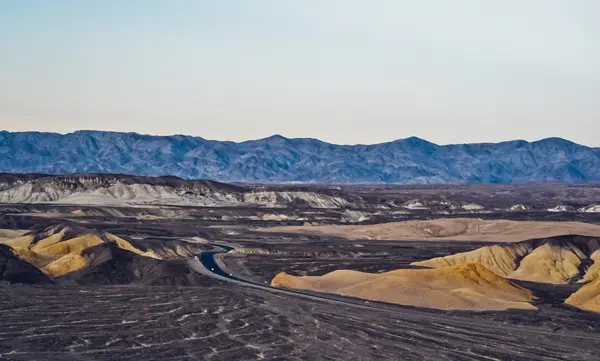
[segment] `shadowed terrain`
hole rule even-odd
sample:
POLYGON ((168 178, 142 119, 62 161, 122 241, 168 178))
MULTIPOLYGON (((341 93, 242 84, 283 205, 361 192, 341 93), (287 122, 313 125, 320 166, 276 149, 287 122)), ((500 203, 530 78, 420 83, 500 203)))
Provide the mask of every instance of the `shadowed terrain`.
POLYGON ((17 284, 21 283, 24 284, 51 284, 54 282, 38 269, 22 259, 8 246, 0 244, 0 281, 17 284))

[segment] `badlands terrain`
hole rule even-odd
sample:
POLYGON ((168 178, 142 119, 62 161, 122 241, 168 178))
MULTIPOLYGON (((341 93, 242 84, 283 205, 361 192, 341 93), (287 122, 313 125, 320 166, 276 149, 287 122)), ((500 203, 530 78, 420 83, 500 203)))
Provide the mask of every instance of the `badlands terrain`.
POLYGON ((19 360, 449 360, 600 360, 600 188, 592 185, 488 185, 423 187, 365 186, 232 185, 208 181, 188 181, 173 177, 155 178, 92 174, 58 176, 5 174, 0 181, 0 359, 19 360))

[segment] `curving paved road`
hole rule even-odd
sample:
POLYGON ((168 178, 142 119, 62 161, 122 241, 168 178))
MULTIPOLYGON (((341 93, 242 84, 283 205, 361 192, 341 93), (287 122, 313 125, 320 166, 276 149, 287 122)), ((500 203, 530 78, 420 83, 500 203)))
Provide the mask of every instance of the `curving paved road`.
POLYGON ((600 336, 596 334, 590 334, 586 332, 579 332, 557 333, 550 330, 542 330, 538 327, 519 324, 504 325, 490 320, 478 318, 475 321, 462 315, 453 315, 446 313, 439 313, 408 306, 403 306, 336 295, 311 293, 297 290, 277 288, 242 279, 228 272, 219 257, 234 248, 222 245, 213 245, 216 249, 200 253, 195 260, 190 262, 190 266, 196 271, 202 274, 218 279, 273 293, 283 294, 310 300, 367 310, 384 311, 407 321, 416 322, 425 321, 434 322, 446 321, 455 326, 472 327, 475 322, 480 325, 484 325, 489 331, 502 333, 521 332, 539 335, 545 337, 550 336, 555 337, 559 334, 561 338, 571 339, 573 343, 577 340, 585 340, 592 341, 600 346, 600 336))

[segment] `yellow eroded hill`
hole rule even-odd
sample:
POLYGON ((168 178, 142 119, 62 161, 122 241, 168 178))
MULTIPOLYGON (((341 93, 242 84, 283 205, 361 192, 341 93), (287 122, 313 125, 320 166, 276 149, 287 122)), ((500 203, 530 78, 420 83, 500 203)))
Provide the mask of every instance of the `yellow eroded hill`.
POLYGON ((483 247, 469 252, 460 253, 448 256, 435 258, 425 261, 411 263, 414 265, 425 267, 436 268, 457 265, 472 262, 476 262, 483 265, 498 276, 506 277, 516 269, 518 264, 518 260, 531 251, 532 247, 526 244, 516 244, 512 245, 496 245, 483 247))
POLYGON ((374 274, 344 270, 335 271, 323 276, 312 276, 296 277, 281 272, 272 281, 272 286, 312 290, 319 292, 333 293, 377 301, 430 308, 462 310, 503 310, 512 308, 535 309, 529 302, 533 299, 532 293, 528 290, 518 286, 498 276, 480 264, 474 263, 466 263, 457 265, 435 269, 425 269, 421 270, 405 269, 379 274, 374 274))
POLYGON ((0 243, 2 243, 14 248, 14 247, 27 248, 29 247, 34 239, 34 235, 26 235, 22 236, 11 239, 1 242, 0 243))
POLYGON ((572 279, 577 277, 580 273, 579 268, 583 259, 587 258, 583 252, 577 248, 567 247, 545 244, 535 249, 529 254, 521 260, 519 267, 507 276, 510 278, 536 282, 560 284, 567 283, 572 279))
POLYGON ((596 279, 596 280, 585 285, 566 299, 565 303, 584 310, 595 312, 600 312, 600 278, 596 279))
POLYGON ((109 233, 105 233, 105 237, 108 239, 113 241, 117 243, 120 248, 124 249, 142 256, 160 259, 153 251, 149 251, 145 252, 135 247, 129 242, 115 235, 109 233))
POLYGON ((63 240, 68 229, 67 230, 66 228, 55 234, 50 235, 49 237, 38 240, 33 246, 32 248, 37 251, 41 250, 45 248, 53 245, 63 240))
POLYGON ((76 253, 71 253, 66 255, 65 255, 42 268, 42 270, 47 276, 52 277, 56 277, 64 275, 84 268, 89 264, 86 258, 80 254, 76 253))
POLYGON ((468 252, 412 263, 412 265, 435 268, 461 264, 467 262, 476 262, 482 264, 497 275, 508 278, 535 282, 559 284, 567 283, 579 280, 588 281, 595 279, 600 273, 600 246, 596 238, 573 236, 564 236, 543 240, 533 240, 511 244, 487 246, 468 252))
POLYGON ((33 251, 28 248, 16 247, 11 247, 14 253, 24 260, 36 266, 42 265, 48 263, 54 259, 50 257, 45 257, 33 251))
POLYGON ((87 248, 92 247, 104 243, 104 241, 98 236, 94 234, 87 234, 75 238, 59 242, 43 248, 37 250, 38 253, 55 256, 59 257, 71 253, 78 253, 82 251, 87 248))
POLYGON ((600 249, 599 249, 595 251, 590 255, 590 259, 593 263, 587 270, 582 280, 583 282, 587 282, 595 280, 600 278, 600 249))
POLYGON ((27 230, 15 229, 1 229, 0 227, 0 243, 4 243, 2 242, 5 241, 13 239, 20 237, 24 235, 29 232, 27 230))
POLYGON ((135 247, 129 242, 113 234, 107 233, 80 233, 73 238, 69 238, 68 233, 77 234, 74 230, 68 227, 56 226, 48 228, 43 231, 26 235, 2 242, 10 246, 15 254, 39 268, 50 277, 58 277, 84 268, 88 265, 89 261, 83 253, 87 249, 102 244, 106 241, 117 243, 118 247, 142 256, 160 259, 154 251, 143 251, 135 247))

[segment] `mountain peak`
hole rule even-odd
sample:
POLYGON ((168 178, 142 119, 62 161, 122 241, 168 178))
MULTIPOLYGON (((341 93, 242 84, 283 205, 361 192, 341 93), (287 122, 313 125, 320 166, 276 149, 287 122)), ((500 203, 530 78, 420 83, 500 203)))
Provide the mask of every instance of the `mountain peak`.
POLYGON ((274 134, 274 135, 264 138, 264 140, 289 140, 289 138, 287 138, 279 134, 274 134))
POLYGON ((281 144, 286 143, 291 140, 279 134, 274 134, 274 135, 264 138, 257 140, 257 141, 266 143, 271 144, 281 144))
POLYGON ((400 142, 417 145, 437 146, 437 144, 433 143, 421 138, 414 136, 410 136, 412 137, 405 138, 400 140, 400 142))
POLYGON ((560 137, 548 137, 531 143, 548 143, 560 145, 570 145, 577 144, 573 142, 560 137))
POLYGON ((580 147, 584 147, 578 144, 571 141, 558 137, 552 137, 550 138, 545 138, 531 143, 532 146, 537 147, 549 148, 563 150, 570 149, 574 149, 580 147))

